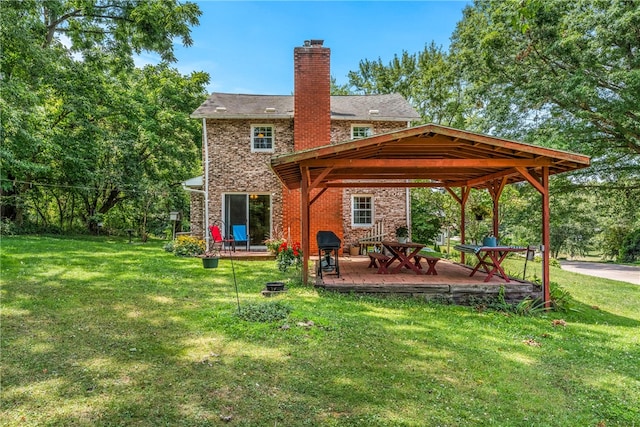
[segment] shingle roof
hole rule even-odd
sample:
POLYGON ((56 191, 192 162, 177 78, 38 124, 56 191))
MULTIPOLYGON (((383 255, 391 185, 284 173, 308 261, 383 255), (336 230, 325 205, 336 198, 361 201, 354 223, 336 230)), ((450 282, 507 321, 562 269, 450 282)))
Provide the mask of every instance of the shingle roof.
MULTIPOLYGON (((292 118, 294 99, 292 95, 259 95, 212 93, 206 101, 191 114, 191 118, 207 118, 226 119, 249 118, 255 119, 268 118, 292 118)), ((417 120, 421 117, 400 94, 387 94, 385 95, 363 95, 331 96, 331 104, 332 120, 401 121, 417 120)))

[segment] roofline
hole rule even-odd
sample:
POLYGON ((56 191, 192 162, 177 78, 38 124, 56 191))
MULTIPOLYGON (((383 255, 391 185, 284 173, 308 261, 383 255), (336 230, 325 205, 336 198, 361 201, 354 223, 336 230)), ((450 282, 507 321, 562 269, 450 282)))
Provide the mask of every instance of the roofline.
MULTIPOLYGON (((249 114, 245 115, 220 113, 215 113, 211 114, 192 114, 188 117, 195 119, 200 119, 204 118, 209 119, 223 120, 244 119, 293 119, 294 117, 293 113, 283 114, 272 113, 260 114, 249 114)), ((420 119, 420 117, 385 117, 357 116, 331 115, 331 120, 340 121, 380 122, 390 121, 395 122, 401 122, 416 121, 420 119)))
POLYGON ((438 134, 454 137, 468 139, 489 144, 540 155, 545 155, 553 157, 559 157, 563 159, 586 165, 590 165, 590 157, 583 155, 561 150, 548 148, 522 142, 515 141, 474 132, 466 131, 435 124, 425 124, 401 130, 375 135, 371 137, 348 141, 332 145, 314 148, 296 152, 272 157, 271 165, 275 166, 293 161, 300 161, 319 157, 330 154, 335 154, 363 146, 373 145, 392 140, 414 136, 432 131, 438 134))

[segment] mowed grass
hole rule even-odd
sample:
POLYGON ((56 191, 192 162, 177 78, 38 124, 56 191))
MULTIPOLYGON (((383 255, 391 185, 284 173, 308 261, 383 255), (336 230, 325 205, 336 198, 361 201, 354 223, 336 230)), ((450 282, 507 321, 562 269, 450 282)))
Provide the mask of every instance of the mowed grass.
POLYGON ((125 425, 148 426, 470 426, 640 426, 640 286, 588 277, 553 269, 551 277, 573 295, 577 311, 522 317, 465 307, 428 303, 419 300, 324 293, 289 280, 287 294, 267 299, 260 294, 266 282, 284 279, 273 261, 234 261, 240 305, 280 303, 291 310, 287 319, 265 323, 239 319, 231 262, 223 259, 218 269, 204 270, 199 259, 176 257, 161 250, 162 242, 131 244, 118 239, 27 237, 2 238, 1 279, 1 346, 2 378, 0 424, 10 426, 90 426, 125 425), (564 320, 567 326, 553 325, 553 320, 564 320))

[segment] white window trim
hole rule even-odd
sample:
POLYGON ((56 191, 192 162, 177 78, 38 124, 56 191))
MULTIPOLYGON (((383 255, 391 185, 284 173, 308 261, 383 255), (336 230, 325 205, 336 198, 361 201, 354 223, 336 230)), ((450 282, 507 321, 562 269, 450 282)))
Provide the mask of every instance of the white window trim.
POLYGON ((250 124, 250 135, 251 153, 273 153, 275 150, 275 126, 272 124, 250 124), (255 148, 254 139, 254 129, 257 127, 270 127, 272 130, 272 145, 270 149, 259 149, 255 148))
POLYGON ((372 129, 371 130, 371 136, 374 135, 374 128, 372 124, 368 123, 362 123, 358 124, 354 123, 355 124, 351 124, 351 129, 350 136, 351 134, 351 139, 360 139, 364 137, 360 137, 356 138, 354 135, 354 128, 360 128, 364 127, 372 129))
POLYGON ((354 228, 370 228, 374 223, 375 215, 375 211, 374 194, 351 194, 351 226, 354 228), (371 200, 371 222, 367 224, 354 223, 355 214, 354 216, 355 206, 355 197, 369 197, 371 200))

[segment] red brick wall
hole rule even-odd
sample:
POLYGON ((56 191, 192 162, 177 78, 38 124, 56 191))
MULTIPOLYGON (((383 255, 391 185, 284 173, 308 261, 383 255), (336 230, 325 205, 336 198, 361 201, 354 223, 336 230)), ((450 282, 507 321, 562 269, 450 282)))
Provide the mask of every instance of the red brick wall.
POLYGON ((330 144, 331 132, 330 93, 330 49, 323 47, 321 43, 310 42, 308 46, 294 48, 294 146, 296 151, 330 144))
MULTIPOLYGON (((330 49, 322 46, 322 42, 311 41, 303 47, 294 48, 294 146, 296 151, 327 145, 331 143, 330 69, 330 49)), ((310 208, 310 222, 312 226, 310 233, 310 256, 318 252, 315 237, 318 230, 331 230, 342 239, 343 230, 342 223, 342 192, 339 188, 326 191, 310 208)), ((301 216, 300 207, 300 193, 296 191, 284 196, 288 223, 284 225, 292 230, 291 238, 298 241, 301 237, 300 220, 301 216), (293 230, 296 230, 295 239, 293 230)), ((317 190, 311 193, 311 199, 317 194, 317 190)))

